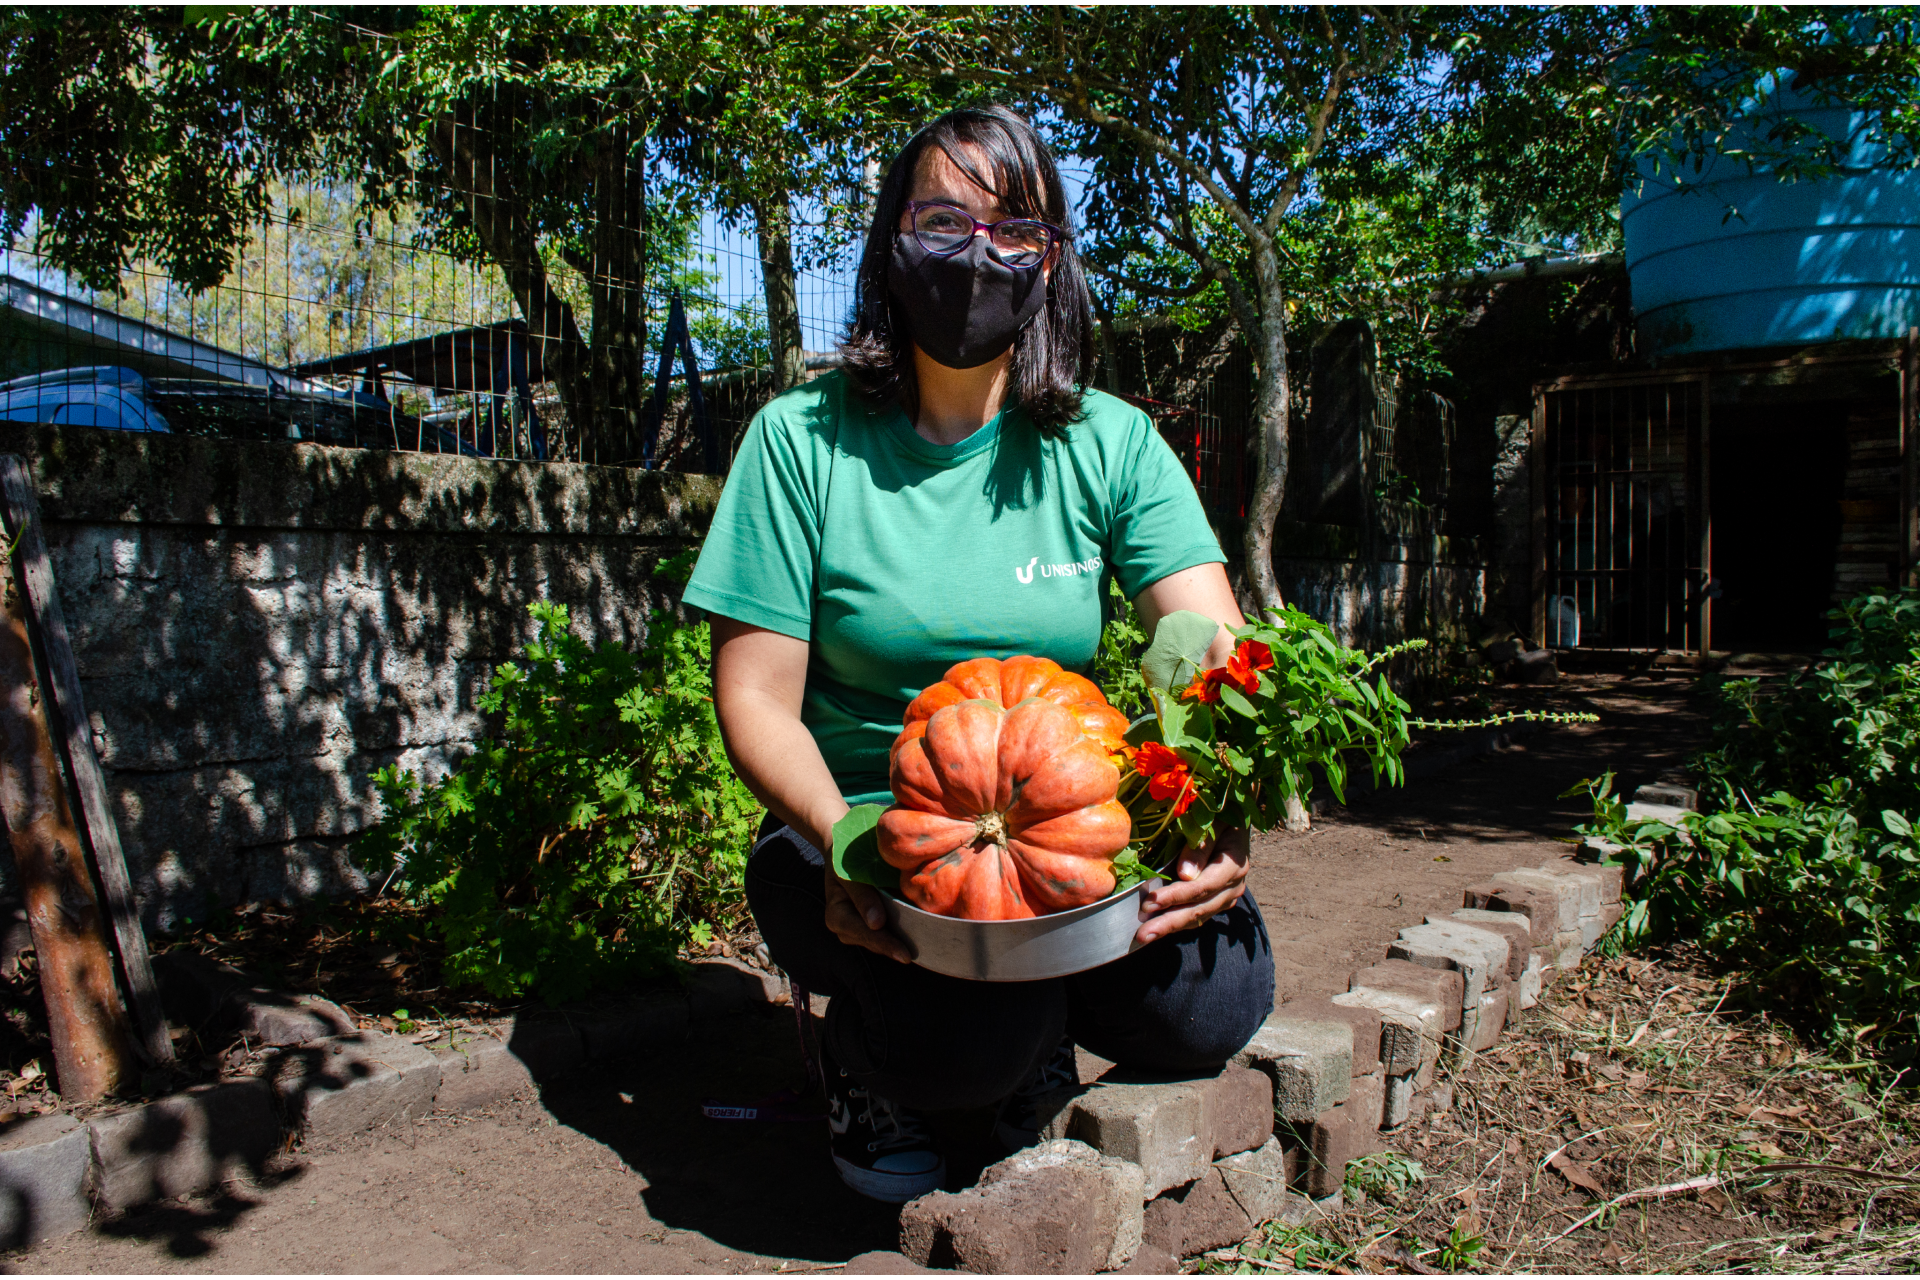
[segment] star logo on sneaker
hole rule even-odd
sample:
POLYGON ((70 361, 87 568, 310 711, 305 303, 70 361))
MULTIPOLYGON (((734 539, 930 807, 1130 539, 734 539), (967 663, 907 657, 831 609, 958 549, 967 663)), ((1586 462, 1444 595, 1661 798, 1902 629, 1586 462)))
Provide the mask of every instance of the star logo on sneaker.
POLYGON ((836 1135, 846 1135, 851 1125, 852 1116, 850 1110, 841 1098, 835 1096, 830 1098, 830 1102, 828 1122, 831 1132, 836 1135))

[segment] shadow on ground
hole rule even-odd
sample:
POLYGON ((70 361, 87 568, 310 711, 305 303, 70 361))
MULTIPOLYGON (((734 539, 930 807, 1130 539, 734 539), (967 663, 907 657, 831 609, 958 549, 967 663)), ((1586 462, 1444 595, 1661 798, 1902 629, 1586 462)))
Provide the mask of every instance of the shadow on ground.
POLYGON ((716 1121, 700 1113, 703 1100, 749 1105, 801 1082, 804 1072, 792 1012, 781 1006, 690 1025, 683 1039, 615 1064, 595 1063, 542 1088, 542 1106, 560 1122, 607 1146, 646 1181, 640 1196, 649 1217, 665 1228, 695 1232, 729 1248, 767 1256, 833 1263, 867 1251, 898 1246, 898 1209, 859 1197, 841 1183, 829 1156, 824 1116, 784 1122, 716 1121))
POLYGON ((1572 826, 1591 817, 1591 806, 1583 794, 1567 798, 1562 794, 1584 779, 1614 771, 1616 792, 1630 797, 1637 786, 1682 773, 1688 756, 1705 744, 1705 724, 1690 677, 1587 678, 1565 687, 1553 709, 1596 712, 1602 718, 1597 725, 1543 727, 1522 737, 1517 749, 1481 756, 1400 788, 1356 795, 1347 820, 1401 835, 1418 833, 1500 841, 1558 840, 1570 836, 1572 826))
MULTIPOLYGON (((214 1253, 219 1246, 213 1237, 230 1229, 262 1202, 230 1189, 216 1195, 188 1202, 172 1201, 139 1208, 124 1215, 94 1224, 95 1232, 114 1239, 143 1241, 160 1245, 168 1255, 180 1259, 198 1259, 214 1253)), ((301 1171, 296 1169, 273 1181, 276 1186, 292 1181, 301 1171)))

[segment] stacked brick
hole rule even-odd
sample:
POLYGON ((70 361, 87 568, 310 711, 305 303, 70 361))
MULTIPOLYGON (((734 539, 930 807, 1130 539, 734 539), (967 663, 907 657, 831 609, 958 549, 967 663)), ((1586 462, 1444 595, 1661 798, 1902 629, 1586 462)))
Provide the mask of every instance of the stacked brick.
POLYGON ((1621 869, 1561 859, 1539 868, 1519 868, 1466 889, 1462 908, 1402 929, 1381 961, 1353 973, 1345 993, 1281 1005, 1220 1076, 1193 1080, 1146 1080, 1109 1072, 1101 1081, 1054 1096, 1042 1147, 993 1166, 975 1189, 925 1196, 902 1211, 902 1252, 919 1264, 984 1272, 1056 1274, 1130 1266, 1133 1271, 1236 1243, 1261 1221, 1297 1221, 1338 1207, 1348 1163, 1384 1147, 1383 1135, 1404 1124, 1441 1069, 1458 1070, 1497 1042, 1558 974, 1571 968, 1621 916, 1621 869), (1117 1202, 1135 1185, 1142 1200, 1138 1217, 1117 1202))

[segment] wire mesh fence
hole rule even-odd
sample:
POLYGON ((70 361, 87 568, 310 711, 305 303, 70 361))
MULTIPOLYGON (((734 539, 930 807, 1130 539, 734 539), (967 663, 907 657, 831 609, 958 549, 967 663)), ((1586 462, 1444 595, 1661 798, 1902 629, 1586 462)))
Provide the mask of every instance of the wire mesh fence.
MULTIPOLYGON (((404 180, 369 185, 363 173, 315 173, 277 181, 218 285, 195 293, 150 260, 127 261, 113 291, 86 290, 37 253, 34 225, 0 250, 0 418, 486 457, 724 472, 751 416, 779 387, 765 281, 773 271, 796 303, 800 361, 812 371, 830 365, 851 304, 856 250, 879 173, 872 156, 850 165, 842 195, 791 202, 788 250, 763 244, 753 209, 724 203, 726 158, 646 135, 611 102, 567 103, 568 118, 601 120, 593 145, 553 152, 554 121, 524 94, 495 85, 393 130, 409 141, 404 180)), ((1243 516, 1251 469, 1245 448, 1253 379, 1243 343, 1183 333, 1146 316, 1106 347, 1117 367, 1100 378, 1150 409, 1218 520, 1243 516)))
MULTIPOLYGON (((723 468, 744 423, 774 389, 759 245, 752 226, 702 200, 697 178, 677 171, 644 136, 530 178, 525 174, 527 124, 512 101, 481 99, 410 131, 421 140, 409 189, 372 201, 352 180, 321 175, 273 185, 269 210, 250 228, 222 283, 195 294, 150 261, 127 262, 114 292, 83 289, 36 253, 33 225, 0 252, 0 417, 529 460, 579 461, 698 470, 723 468)), ((805 345, 816 354, 836 342, 849 297, 844 272, 797 269, 793 282, 805 345)))

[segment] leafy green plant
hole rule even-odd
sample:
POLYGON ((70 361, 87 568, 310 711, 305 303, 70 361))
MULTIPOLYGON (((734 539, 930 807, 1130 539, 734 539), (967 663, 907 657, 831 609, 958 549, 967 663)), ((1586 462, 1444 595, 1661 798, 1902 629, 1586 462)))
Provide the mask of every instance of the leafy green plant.
POLYGON ((1238 644, 1224 667, 1203 666, 1220 626, 1213 618, 1178 610, 1161 620, 1141 665, 1155 714, 1132 727, 1127 739, 1136 749, 1133 774, 1124 779, 1119 796, 1134 818, 1134 852, 1146 867, 1165 867, 1182 845, 1203 845, 1224 829, 1270 830, 1285 820, 1289 799, 1305 800, 1319 779, 1344 803, 1351 755, 1365 759, 1376 785, 1403 782, 1402 753, 1414 728, 1456 729, 1523 719, 1561 722, 1593 720, 1588 714, 1519 712, 1472 721, 1432 721, 1410 716, 1410 705, 1390 687, 1384 668, 1396 656, 1426 648, 1425 639, 1408 640, 1371 655, 1342 646, 1330 628, 1296 609, 1268 611, 1267 620, 1230 629, 1238 644))
POLYGON ((1104 626, 1095 659, 1093 676, 1111 704, 1132 720, 1150 710, 1146 683, 1140 668, 1140 658, 1147 645, 1147 637, 1134 606, 1125 596, 1116 580, 1109 583, 1109 619, 1104 626))
POLYGON ((1478 1254, 1485 1245, 1484 1235, 1457 1224, 1451 1228, 1447 1241, 1440 1247, 1440 1269, 1444 1272, 1463 1272, 1471 1270, 1478 1254))
POLYGON ((1733 807, 1741 797, 1783 790, 1806 797, 1830 779, 1849 779, 1857 807, 1864 815, 1889 808, 1920 813, 1920 592, 1910 592, 1862 595, 1833 612, 1832 645, 1819 660, 1772 688, 1755 679, 1728 680, 1715 686, 1711 746, 1694 761, 1719 807, 1733 807))
POLYGON ((1889 809, 1862 820, 1851 781, 1843 778, 1822 783, 1810 802, 1783 791, 1719 811, 1683 814, 1674 822, 1628 818, 1609 775, 1589 784, 1595 817, 1578 831, 1618 847, 1609 859, 1623 863, 1631 905, 1617 928, 1623 946, 1686 939, 1751 974, 1758 994, 1776 1009, 1791 1010, 1831 1047, 1876 1045, 1900 1058, 1912 1055, 1920 1029, 1920 844, 1908 815, 1889 809))
POLYGON ((572 634, 564 605, 531 605, 537 636, 525 646, 522 663, 501 664, 480 707, 501 717, 501 730, 447 779, 423 788, 415 774, 391 766, 374 775, 386 816, 357 846, 365 861, 394 868, 395 883, 406 895, 440 909, 434 925, 446 944, 445 973, 450 983, 475 983, 502 998, 532 993, 557 1002, 661 966, 683 942, 710 937, 711 922, 736 908, 744 859, 760 809, 727 763, 712 705, 708 628, 656 609, 640 655, 616 644, 592 645, 572 634))
POLYGON ((1386 1151, 1372 1153, 1348 1163, 1344 1183, 1348 1187, 1378 1198, 1395 1198, 1425 1180, 1425 1170, 1419 1162, 1399 1152, 1386 1151))
POLYGON ((1896 1062, 1911 1058, 1920 1045, 1920 847, 1912 823, 1920 813, 1920 592, 1863 595, 1833 612, 1832 645, 1821 658, 1777 685, 1738 679, 1713 686, 1712 744, 1694 760, 1705 809, 1668 822, 1629 819, 1609 776, 1583 785, 1591 794, 1595 817, 1579 831, 1618 847, 1612 859, 1625 864, 1630 907, 1610 941, 1620 947, 1685 938, 1751 975, 1753 997, 1792 1014, 1832 1050, 1850 1059, 1865 1049, 1896 1062))

